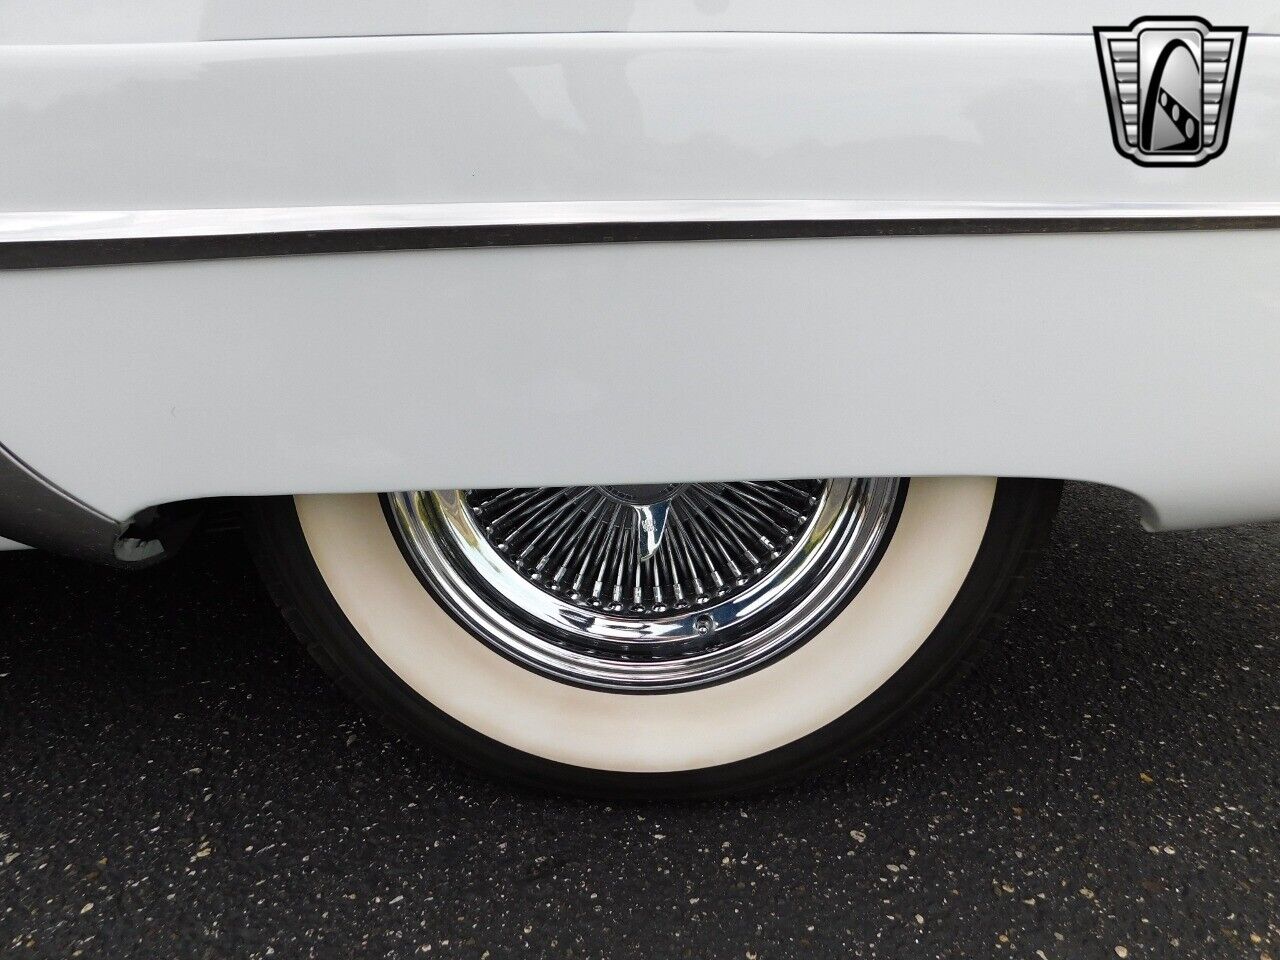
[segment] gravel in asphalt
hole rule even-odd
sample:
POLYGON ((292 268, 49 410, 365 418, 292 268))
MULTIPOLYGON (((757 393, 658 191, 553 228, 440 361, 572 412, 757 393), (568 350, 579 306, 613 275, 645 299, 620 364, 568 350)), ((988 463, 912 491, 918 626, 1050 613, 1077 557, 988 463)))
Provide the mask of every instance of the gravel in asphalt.
POLYGON ((1280 525, 1148 536, 1137 527, 1135 503, 1112 490, 1069 485, 1049 552, 1019 609, 978 668, 907 725, 849 763, 783 791, 746 800, 692 804, 606 804, 522 793, 476 776, 370 722, 331 686, 282 626, 236 536, 202 541, 169 565, 128 575, 31 554, 0 554, 0 954, 42 957, 418 957, 893 958, 1280 957, 1280 777, 1280 525))

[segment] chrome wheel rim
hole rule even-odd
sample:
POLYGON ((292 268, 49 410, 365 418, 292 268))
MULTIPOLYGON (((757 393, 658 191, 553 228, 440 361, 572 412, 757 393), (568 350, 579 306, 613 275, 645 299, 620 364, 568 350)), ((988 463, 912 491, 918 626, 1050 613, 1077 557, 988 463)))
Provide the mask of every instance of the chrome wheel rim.
POLYGON ((719 683, 757 668, 796 648, 830 620, 856 592, 873 567, 891 531, 906 483, 895 479, 836 479, 401 492, 386 496, 390 524, 407 558, 431 593, 472 635, 521 666, 574 685, 634 693, 668 691, 719 683))

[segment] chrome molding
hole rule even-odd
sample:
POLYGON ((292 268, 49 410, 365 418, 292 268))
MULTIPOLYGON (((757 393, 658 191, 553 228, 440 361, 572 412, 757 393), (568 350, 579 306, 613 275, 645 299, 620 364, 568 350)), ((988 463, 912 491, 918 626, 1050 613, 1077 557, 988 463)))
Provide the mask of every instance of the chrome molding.
POLYGON ((1137 232, 1280 229, 1280 203, 1187 204, 1183 203, 1082 204, 896 203, 873 201, 640 201, 418 204, 185 210, 0 212, 0 270, 333 253, 607 243, 865 237, 1137 232))

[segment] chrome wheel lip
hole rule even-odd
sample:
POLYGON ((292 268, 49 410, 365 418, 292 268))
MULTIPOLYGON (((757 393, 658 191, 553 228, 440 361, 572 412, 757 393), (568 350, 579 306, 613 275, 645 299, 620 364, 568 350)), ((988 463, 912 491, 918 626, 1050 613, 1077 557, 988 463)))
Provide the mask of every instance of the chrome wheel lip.
POLYGON ((668 692, 717 684, 756 669, 802 644, 842 608, 869 574, 891 534, 907 481, 891 478, 828 480, 821 500, 803 531, 768 575, 723 601, 685 611, 671 611, 642 618, 614 616, 606 610, 587 610, 551 594, 519 573, 487 540, 468 508, 464 491, 408 491, 385 495, 390 525, 421 581, 457 622, 493 650, 531 670, 573 685, 625 693, 668 692), (708 636, 724 638, 731 630, 734 635, 719 646, 708 642, 708 636))

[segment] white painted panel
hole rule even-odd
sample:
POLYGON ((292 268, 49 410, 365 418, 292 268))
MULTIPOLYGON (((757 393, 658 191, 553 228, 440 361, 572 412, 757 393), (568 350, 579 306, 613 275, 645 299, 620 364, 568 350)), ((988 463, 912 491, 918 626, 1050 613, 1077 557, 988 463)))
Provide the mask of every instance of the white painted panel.
POLYGON ((216 494, 854 474, 1003 474, 1090 479, 1130 488, 1155 505, 1157 522, 1178 525, 1280 516, 1280 385, 1275 358, 1280 355, 1280 245, 1274 232, 1185 233, 716 242, 388 253, 2 273, 0 291, 12 337, 0 353, 0 435, 16 453, 95 506, 121 518, 152 502, 216 494))
POLYGON ((0 48, 0 211, 163 209, 413 203, 610 200, 850 200, 1048 203, 1273 201, 1280 198, 1275 135, 1280 108, 1280 36, 1249 40, 1229 148, 1205 168, 1141 169, 1114 151, 1092 36, 1037 36, 677 34, 591 34, 551 36, 396 37, 286 41, 0 48))
MULTIPOLYGON (((453 486, 854 474, 1001 474, 1073 477, 1113 483, 1143 495, 1168 525, 1280 516, 1279 245, 1274 231, 1155 234, 728 242, 417 252, 0 273, 6 339, 0 354, 0 439, 58 484, 119 519, 155 502, 209 495, 453 486)), ((1280 37, 1250 38, 1228 152, 1201 169, 1141 169, 1114 153, 1091 36, 639 34, 455 36, 0 47, 0 211, 109 211, 407 204, 811 202, 1100 208, 1144 203, 1222 205, 1280 201, 1275 135, 1280 111, 1280 37)))
POLYGON ((104 43, 403 34, 604 31, 955 32, 984 33, 1088 33, 1094 25, 1125 24, 1141 16, 1194 13, 1218 23, 1249 25, 1254 33, 1280 32, 1280 10, 1272 0, 1202 0, 1189 7, 1163 8, 1146 0, 989 0, 963 3, 952 0, 893 0, 887 3, 844 0, 456 0, 98 0, 0 0, 0 35, 15 43, 104 43))

